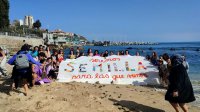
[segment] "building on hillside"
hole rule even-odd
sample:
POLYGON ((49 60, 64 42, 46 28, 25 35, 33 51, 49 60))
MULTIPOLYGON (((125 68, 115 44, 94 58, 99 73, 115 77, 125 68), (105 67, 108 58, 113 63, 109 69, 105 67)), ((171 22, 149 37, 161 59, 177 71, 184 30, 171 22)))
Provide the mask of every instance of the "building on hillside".
POLYGON ((34 27, 33 26, 34 21, 33 16, 25 16, 24 21, 24 25, 29 27, 30 28, 34 27))
POLYGON ((85 45, 87 41, 87 39, 85 39, 85 37, 78 35, 74 33, 67 32, 63 32, 63 31, 59 29, 60 30, 56 30, 48 33, 43 33, 43 38, 45 42, 45 44, 52 45, 74 45, 72 46, 81 45, 85 45))
POLYGON ((13 21, 11 25, 11 26, 15 27, 13 26, 17 27, 15 26, 20 26, 24 25, 23 22, 23 20, 19 19, 21 20, 16 20, 18 19, 14 20, 13 21))
POLYGON ((19 20, 20 26, 24 25, 24 21, 21 19, 19 20))
POLYGON ((18 20, 13 20, 12 24, 11 25, 12 27, 19 26, 20 26, 20 21, 18 20))

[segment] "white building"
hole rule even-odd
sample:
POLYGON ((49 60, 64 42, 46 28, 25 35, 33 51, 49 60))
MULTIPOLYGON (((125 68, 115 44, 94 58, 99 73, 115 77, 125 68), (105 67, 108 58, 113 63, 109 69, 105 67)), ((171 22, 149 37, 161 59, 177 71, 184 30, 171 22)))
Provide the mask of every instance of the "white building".
POLYGON ((30 28, 34 27, 33 26, 34 21, 33 16, 25 16, 24 21, 24 25, 29 27, 30 28))
POLYGON ((46 44, 52 45, 52 44, 56 45, 63 44, 63 45, 65 44, 69 44, 67 41, 68 36, 69 38, 69 34, 60 30, 60 29, 47 33, 43 33, 43 38, 46 44))
POLYGON ((85 45, 85 44, 87 41, 81 38, 82 36, 74 34, 75 33, 65 32, 64 32, 60 30, 56 30, 48 33, 43 33, 43 38, 46 44, 53 45, 51 44, 58 45, 63 45, 67 44, 74 45, 85 45))
POLYGON ((19 20, 20 26, 24 25, 24 21, 21 19, 19 20))

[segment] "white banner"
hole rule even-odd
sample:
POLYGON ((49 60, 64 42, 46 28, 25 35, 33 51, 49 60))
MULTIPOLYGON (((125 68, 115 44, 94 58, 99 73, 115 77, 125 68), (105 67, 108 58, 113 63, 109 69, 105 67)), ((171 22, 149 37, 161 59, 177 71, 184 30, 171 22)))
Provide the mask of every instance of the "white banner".
POLYGON ((58 81, 61 82, 73 82, 71 81, 83 82, 94 83, 98 81, 99 83, 104 84, 112 84, 110 83, 119 84, 124 84, 145 85, 155 85, 159 84, 159 80, 158 71, 157 67, 153 66, 149 61, 145 60, 145 58, 140 56, 117 56, 113 55, 115 56, 110 56, 106 58, 97 56, 91 57, 87 57, 83 56, 77 59, 68 59, 64 61, 62 61, 59 67, 58 81))

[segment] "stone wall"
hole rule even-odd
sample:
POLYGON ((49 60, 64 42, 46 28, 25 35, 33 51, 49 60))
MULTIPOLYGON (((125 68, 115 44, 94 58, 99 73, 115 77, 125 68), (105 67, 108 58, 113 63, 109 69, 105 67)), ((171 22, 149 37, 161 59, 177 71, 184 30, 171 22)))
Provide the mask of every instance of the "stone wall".
POLYGON ((26 43, 31 45, 34 46, 43 45, 44 43, 43 39, 41 38, 42 39, 32 38, 20 37, 12 36, 0 35, 0 46, 2 46, 6 47, 9 51, 14 52, 18 51, 21 47, 22 45, 26 43))

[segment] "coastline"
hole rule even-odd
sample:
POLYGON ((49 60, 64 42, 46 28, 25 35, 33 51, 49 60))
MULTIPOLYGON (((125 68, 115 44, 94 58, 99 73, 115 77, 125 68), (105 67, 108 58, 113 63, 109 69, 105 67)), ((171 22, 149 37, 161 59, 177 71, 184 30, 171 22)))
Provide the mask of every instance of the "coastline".
MULTIPOLYGON (((60 111, 62 112, 67 111, 80 112, 122 112, 126 111, 131 112, 136 112, 140 111, 147 112, 173 112, 174 110, 168 102, 164 100, 164 91, 157 91, 152 87, 137 86, 129 85, 116 85, 112 84, 108 85, 102 84, 93 84, 73 82, 67 83, 52 82, 51 84, 47 84, 39 86, 36 86, 29 90, 30 95, 26 96, 22 96, 24 95, 19 92, 24 90, 21 88, 18 90, 9 92, 10 86, 8 85, 12 82, 8 79, 4 79, 0 78, 0 100, 1 98, 0 107, 0 112, 9 112, 13 111, 17 112, 22 111, 28 111, 34 112, 38 111, 45 112, 45 111, 54 112, 60 111)), ((189 105, 189 111, 193 112, 197 112, 200 108, 189 105)), ((7 65, 9 73, 11 72, 12 66, 7 65)))

